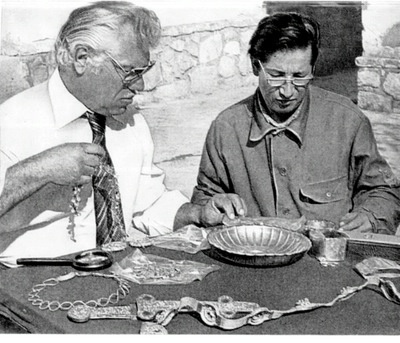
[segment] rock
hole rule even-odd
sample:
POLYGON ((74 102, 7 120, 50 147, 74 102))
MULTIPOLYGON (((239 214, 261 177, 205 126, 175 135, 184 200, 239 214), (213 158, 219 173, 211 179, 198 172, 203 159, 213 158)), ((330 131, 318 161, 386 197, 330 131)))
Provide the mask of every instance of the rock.
POLYGON ((358 106, 362 109, 381 112, 391 112, 392 108, 392 101, 390 97, 385 96, 369 92, 366 92, 360 91, 358 95, 358 106))
POLYGON ((389 73, 386 78, 385 82, 383 84, 383 88, 385 92, 392 96, 397 100, 400 100, 400 74, 396 73, 389 73))
POLYGON ((380 75, 378 70, 363 70, 358 72, 358 82, 360 86, 369 86, 377 88, 380 86, 380 75))
POLYGON ((205 64, 216 59, 220 57, 222 52, 223 48, 222 38, 220 33, 213 33, 215 34, 211 36, 199 44, 199 63, 201 64, 205 64))
POLYGON ((224 48, 223 52, 228 55, 240 55, 240 43, 237 41, 231 41, 227 42, 224 48))
POLYGON ((223 56, 220 60, 220 62, 218 68, 218 74, 225 78, 228 78, 232 76, 237 72, 234 58, 233 58, 229 56, 223 56))

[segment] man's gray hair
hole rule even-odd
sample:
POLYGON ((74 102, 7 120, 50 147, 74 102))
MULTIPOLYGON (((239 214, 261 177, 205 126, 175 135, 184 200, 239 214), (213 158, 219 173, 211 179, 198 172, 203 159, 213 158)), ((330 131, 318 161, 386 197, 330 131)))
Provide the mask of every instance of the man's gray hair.
POLYGON ((70 15, 66 23, 62 26, 55 43, 55 52, 57 63, 60 65, 67 64, 71 59, 71 52, 74 52, 76 47, 82 45, 93 51, 105 49, 102 45, 102 37, 111 32, 118 32, 123 26, 127 25, 131 27, 137 40, 139 45, 147 48, 154 47, 158 44, 161 34, 161 27, 159 19, 154 12, 145 8, 137 6, 129 2, 121 1, 100 1, 88 6, 75 9, 70 15))

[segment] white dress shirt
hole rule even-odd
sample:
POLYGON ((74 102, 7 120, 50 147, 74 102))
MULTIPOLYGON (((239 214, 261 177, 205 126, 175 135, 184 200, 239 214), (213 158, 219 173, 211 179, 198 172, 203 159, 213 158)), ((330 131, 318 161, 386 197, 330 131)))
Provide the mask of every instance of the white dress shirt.
MULTIPOLYGON (((107 118, 106 145, 113 162, 119 185, 125 224, 129 238, 137 239, 147 235, 153 236, 172 232, 174 218, 179 207, 189 200, 178 191, 168 191, 164 184, 164 172, 153 164, 154 147, 149 128, 143 116, 130 107, 124 115, 107 118)), ((48 81, 18 94, 0 106, 0 192, 3 188, 5 174, 9 166, 52 147, 69 142, 92 142, 92 132, 87 119, 82 116, 88 109, 73 96, 65 87, 57 70, 48 81)), ((67 229, 70 215, 69 205, 73 195, 72 187, 52 184, 40 190, 0 219, 0 233, 7 231, 12 226, 33 228, 13 241, 0 256, 0 262, 13 267, 17 257, 54 257, 96 247, 96 230, 92 186, 88 184, 82 187, 82 199, 78 217, 74 216, 75 227, 74 232, 76 241, 71 240, 67 229)))

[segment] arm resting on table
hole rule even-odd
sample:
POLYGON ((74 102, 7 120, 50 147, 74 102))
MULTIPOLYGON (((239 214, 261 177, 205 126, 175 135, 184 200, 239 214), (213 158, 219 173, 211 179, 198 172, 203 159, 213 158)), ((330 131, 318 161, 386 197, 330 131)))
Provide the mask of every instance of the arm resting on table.
POLYGON ((363 212, 368 215, 375 233, 394 234, 400 222, 400 183, 394 175, 388 163, 383 159, 379 153, 370 122, 364 119, 360 126, 354 141, 352 156, 352 169, 354 173, 353 179, 357 181, 354 184, 353 197, 354 207, 352 212, 363 212))

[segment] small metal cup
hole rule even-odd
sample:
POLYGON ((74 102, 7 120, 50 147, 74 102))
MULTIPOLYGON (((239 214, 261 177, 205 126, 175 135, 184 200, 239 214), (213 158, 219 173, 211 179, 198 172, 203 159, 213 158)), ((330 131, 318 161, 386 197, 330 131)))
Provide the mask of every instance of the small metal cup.
POLYGON ((346 255, 347 237, 344 233, 333 229, 311 229, 307 232, 312 243, 312 247, 310 251, 311 254, 316 256, 318 259, 322 259, 329 262, 336 262, 343 261, 346 255))

